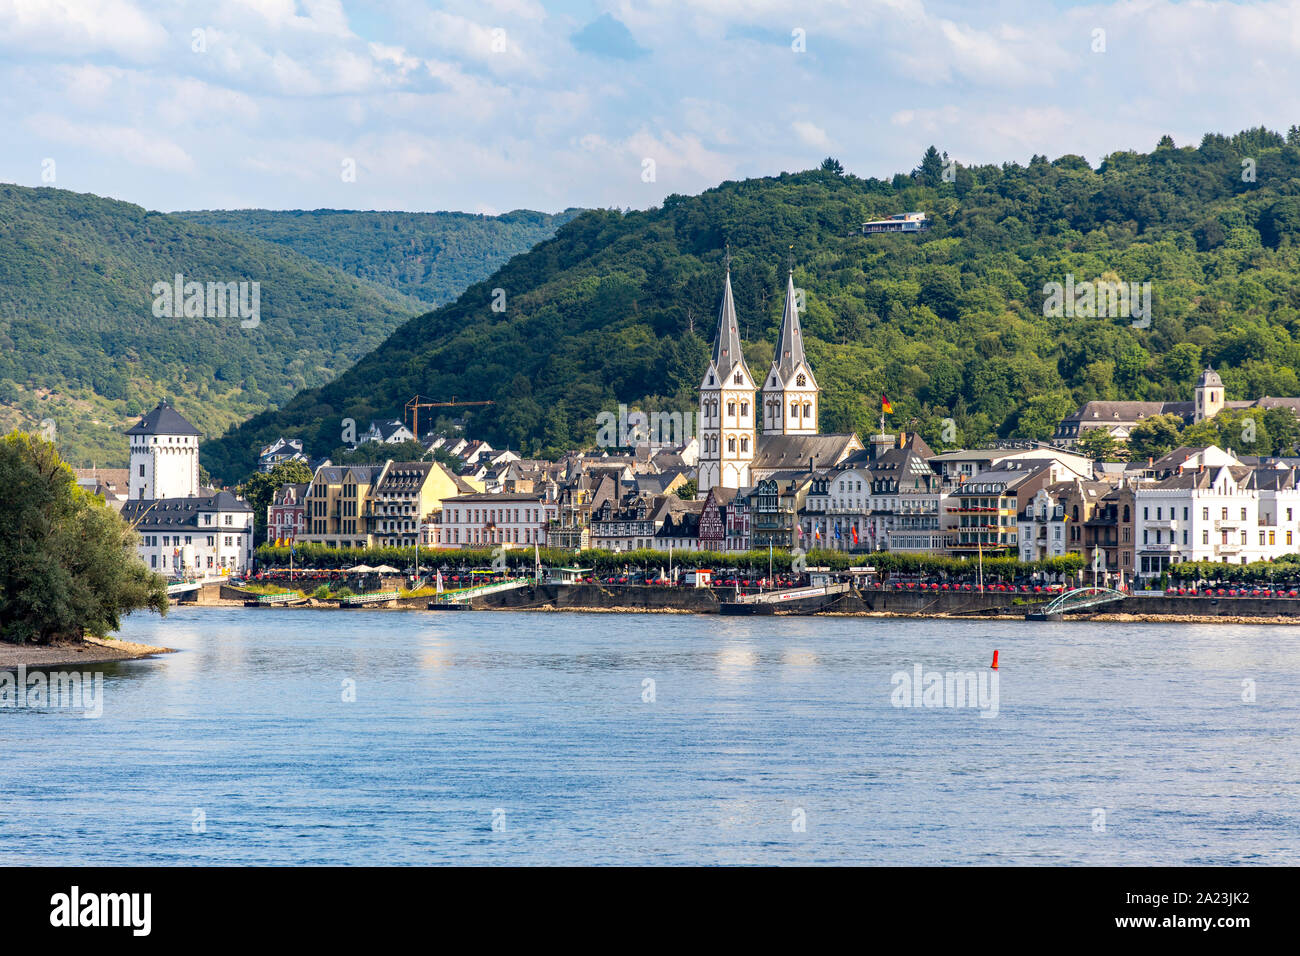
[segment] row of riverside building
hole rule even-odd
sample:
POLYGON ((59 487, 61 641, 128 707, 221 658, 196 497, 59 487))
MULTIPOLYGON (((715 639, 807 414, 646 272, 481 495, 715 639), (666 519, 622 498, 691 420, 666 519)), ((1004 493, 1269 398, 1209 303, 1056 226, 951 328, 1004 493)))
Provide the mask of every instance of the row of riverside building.
MULTIPOLYGON (((1196 559, 1244 564, 1300 551, 1300 459, 1243 456, 1215 447, 1176 449, 1159 460, 1128 464, 1093 462, 1070 448, 1082 429, 1109 426, 1090 402, 1062 426, 1073 433, 1050 443, 1010 440, 984 448, 935 453, 918 434, 879 432, 864 442, 854 433, 822 434, 819 429, 820 391, 803 346, 796 288, 791 273, 772 367, 759 379, 746 365, 728 273, 713 348, 699 391, 698 433, 672 445, 641 444, 623 454, 572 451, 555 461, 523 458, 465 438, 416 437, 444 461, 390 461, 373 465, 316 465, 311 483, 281 485, 268 511, 267 541, 311 542, 337 548, 420 547, 434 549, 553 548, 738 553, 756 549, 827 549, 853 553, 888 551, 958 556, 1012 554, 1027 562, 1078 553, 1116 583, 1155 578, 1174 563, 1196 559), (693 478, 699 491, 692 501, 677 494, 693 478)), ((146 563, 165 573, 191 566, 206 573, 229 573, 246 568, 254 547, 250 506, 226 492, 198 488, 198 431, 164 401, 127 432, 131 439, 130 493, 122 511, 139 526, 146 563)), ((1198 421, 1225 407, 1220 377, 1207 369, 1198 382, 1187 416, 1198 421)), ((304 455, 300 441, 283 438, 262 450, 262 467, 304 455)), ((414 438, 389 423, 371 425, 369 440, 397 442, 414 438)), ((1154 406, 1122 410, 1135 419, 1170 410, 1154 406)))

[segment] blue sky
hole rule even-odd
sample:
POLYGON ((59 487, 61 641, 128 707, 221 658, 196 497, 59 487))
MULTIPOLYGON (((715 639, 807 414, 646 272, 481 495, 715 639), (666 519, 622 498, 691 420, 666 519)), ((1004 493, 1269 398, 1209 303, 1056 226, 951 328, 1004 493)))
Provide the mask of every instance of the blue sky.
POLYGON ((1241 3, 1132 0, 1110 3, 993 2, 696 0, 446 0, 0 0, 0 181, 51 185, 129 200, 154 209, 267 207, 498 211, 524 207, 553 211, 570 206, 650 207, 672 193, 694 193, 725 180, 810 168, 830 153, 859 175, 887 176, 912 168, 931 142, 962 162, 1027 161, 1032 154, 1080 153, 1094 164, 1113 149, 1150 149, 1162 133, 1194 145, 1204 132, 1300 125, 1300 0, 1241 3))

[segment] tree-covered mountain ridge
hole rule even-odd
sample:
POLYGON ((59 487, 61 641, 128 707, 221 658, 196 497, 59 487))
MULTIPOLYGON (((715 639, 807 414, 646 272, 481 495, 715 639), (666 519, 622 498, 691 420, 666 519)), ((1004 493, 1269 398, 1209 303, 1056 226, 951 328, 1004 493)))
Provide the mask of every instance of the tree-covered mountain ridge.
POLYGON ((935 445, 972 444, 994 436, 1047 437, 1062 417, 1088 399, 1189 400, 1196 376, 1206 363, 1221 371, 1230 398, 1299 394, 1300 333, 1300 129, 1285 136, 1259 128, 1231 136, 1209 134, 1195 147, 1177 147, 1166 136, 1151 153, 1113 152, 1095 168, 1079 155, 972 167, 951 164, 933 147, 915 170, 885 180, 843 175, 830 168, 720 184, 697 196, 669 196, 660 207, 639 211, 590 210, 450 303, 410 321, 329 385, 304 391, 279 410, 257 416, 204 449, 209 468, 235 477, 249 468, 254 446, 280 433, 300 435, 321 452, 339 446, 340 420, 396 415, 412 394, 497 402, 471 417, 474 435, 527 451, 549 453, 594 441, 597 414, 624 403, 645 409, 693 410, 715 327, 726 249, 730 251, 733 288, 747 360, 760 377, 770 364, 789 263, 805 299, 803 322, 807 350, 822 391, 821 430, 873 432, 883 392, 893 402, 892 426, 919 428, 935 445), (1049 284, 1076 281, 1151 282, 1150 327, 1135 327, 1132 319, 1043 314, 1049 284), (933 225, 920 235, 862 235, 861 223, 912 210, 926 211, 933 225))
POLYGON ((554 214, 521 209, 498 215, 445 212, 424 213, 325 209, 305 210, 242 209, 186 211, 173 214, 186 220, 278 243, 312 259, 416 299, 429 308, 452 300, 471 283, 482 279, 517 254, 550 237, 558 227, 574 218, 581 210, 571 209, 554 214))
MULTIPOLYGON (((428 302, 393 284, 364 278, 369 253, 357 252, 354 274, 293 249, 294 242, 271 242, 242 231, 192 221, 117 200, 60 189, 0 184, 0 428, 36 428, 57 440, 62 455, 76 464, 125 465, 126 443, 122 432, 161 397, 171 398, 206 435, 215 436, 252 415, 279 405, 304 389, 324 385, 380 343, 405 320, 430 308, 428 302), (179 273, 187 283, 245 283, 247 305, 257 282, 259 321, 155 309, 156 283, 173 283, 179 273)), ((295 236, 327 259, 349 244, 368 249, 355 235, 360 223, 381 236, 398 235, 413 249, 428 241, 443 252, 419 268, 421 282, 441 290, 462 288, 553 231, 551 216, 521 212, 501 220, 456 214, 369 214, 291 217, 295 236)), ((277 213, 253 211, 230 216, 255 223, 279 221, 277 213)))

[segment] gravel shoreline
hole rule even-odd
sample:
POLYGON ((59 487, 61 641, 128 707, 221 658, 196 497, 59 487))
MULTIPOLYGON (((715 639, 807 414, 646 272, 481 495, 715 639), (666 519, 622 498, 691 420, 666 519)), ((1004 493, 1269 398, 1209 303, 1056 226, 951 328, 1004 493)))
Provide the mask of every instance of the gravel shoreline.
POLYGON ((21 667, 80 667, 86 665, 110 663, 147 658, 160 654, 174 652, 174 649, 118 640, 88 638, 82 643, 64 643, 49 645, 17 645, 0 642, 0 671, 21 667))

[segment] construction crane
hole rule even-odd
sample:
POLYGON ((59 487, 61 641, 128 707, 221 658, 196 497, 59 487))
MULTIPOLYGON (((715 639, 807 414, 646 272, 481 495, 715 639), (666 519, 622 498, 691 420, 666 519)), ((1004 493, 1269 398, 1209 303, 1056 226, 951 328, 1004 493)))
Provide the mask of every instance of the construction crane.
POLYGON ((484 406, 496 404, 492 401, 473 401, 459 402, 454 395, 450 402, 434 402, 422 401, 421 396, 417 395, 406 403, 405 410, 412 418, 412 431, 417 441, 420 437, 418 426, 419 409, 424 408, 432 408, 478 406, 484 406))

